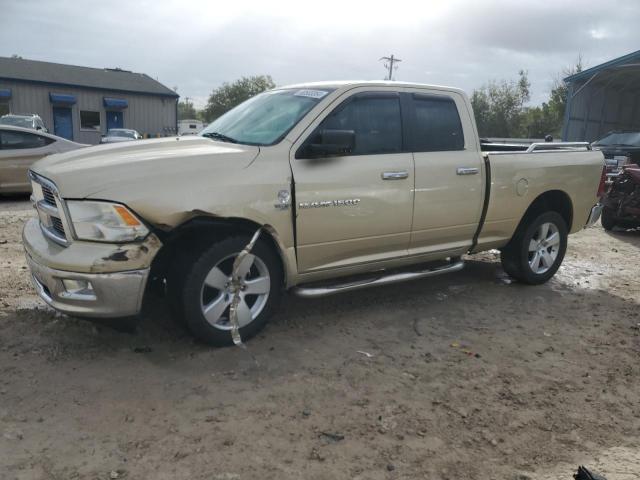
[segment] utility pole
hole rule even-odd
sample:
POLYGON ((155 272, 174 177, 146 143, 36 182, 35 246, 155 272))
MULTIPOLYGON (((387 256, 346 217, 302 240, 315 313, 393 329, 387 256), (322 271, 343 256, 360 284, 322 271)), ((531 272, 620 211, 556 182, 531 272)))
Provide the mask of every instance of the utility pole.
POLYGON ((385 60, 384 67, 389 70, 388 71, 388 78, 385 78, 385 80, 393 80, 392 75, 393 75, 393 71, 397 69, 398 68, 397 64, 394 68, 394 63, 397 63, 402 61, 401 59, 397 58, 392 54, 388 57, 382 57, 378 60, 385 60))

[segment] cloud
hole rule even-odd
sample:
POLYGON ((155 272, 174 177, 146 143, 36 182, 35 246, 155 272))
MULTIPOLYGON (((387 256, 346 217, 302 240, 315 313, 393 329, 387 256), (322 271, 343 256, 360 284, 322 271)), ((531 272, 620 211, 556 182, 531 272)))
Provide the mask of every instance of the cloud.
POLYGON ((116 0, 109 2, 64 0, 57 2, 22 0, 4 5, 0 44, 0 55, 19 54, 26 58, 99 67, 116 66, 146 73, 171 87, 178 86, 180 95, 193 97, 201 105, 213 88, 242 76, 270 73, 278 84, 335 79, 381 79, 385 73, 379 57, 393 53, 403 60, 396 73, 396 79, 458 86, 470 91, 491 79, 515 78, 519 69, 528 70, 532 86, 532 102, 537 103, 545 99, 553 79, 563 68, 573 64, 580 53, 590 66, 638 49, 640 33, 635 24, 640 15, 640 2, 561 1, 449 0, 397 4, 327 0, 320 3, 272 2, 244 1, 238 4, 196 0, 181 3, 153 1, 131 2, 116 0))

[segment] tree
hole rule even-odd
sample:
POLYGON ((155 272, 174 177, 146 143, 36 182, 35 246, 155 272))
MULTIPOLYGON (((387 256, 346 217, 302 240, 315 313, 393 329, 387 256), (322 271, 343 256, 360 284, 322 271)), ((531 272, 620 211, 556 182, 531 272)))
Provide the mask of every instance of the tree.
POLYGON ((473 107, 480 136, 485 137, 522 137, 524 116, 524 104, 530 99, 530 84, 526 70, 520 70, 518 81, 509 81, 503 80, 499 82, 494 80, 474 91, 471 98, 471 102, 473 107))
POLYGON ((520 70, 518 81, 492 81, 472 93, 471 100, 479 132, 482 137, 523 138, 544 138, 548 133, 556 138, 560 136, 564 120, 564 114, 567 103, 568 89, 562 78, 582 71, 583 65, 581 56, 578 56, 576 63, 573 67, 563 69, 554 80, 548 101, 539 106, 531 107, 524 106, 530 97, 530 84, 526 71, 520 70))
POLYGON ((187 98, 183 101, 179 101, 178 106, 178 120, 189 119, 198 119, 198 113, 195 108, 192 102, 187 98))
POLYGON ((541 106, 529 108, 525 113, 526 136, 530 138, 542 138, 550 133, 555 138, 560 137, 564 122, 564 116, 568 98, 568 88, 563 79, 568 76, 581 72, 583 69, 583 63, 581 55, 579 55, 575 65, 564 69, 555 77, 548 102, 544 102, 541 106))
POLYGON ((261 76, 243 77, 232 83, 224 83, 218 88, 213 91, 204 110, 204 117, 207 122, 213 121, 220 116, 246 100, 264 91, 274 88, 275 84, 270 75, 259 75, 261 76))

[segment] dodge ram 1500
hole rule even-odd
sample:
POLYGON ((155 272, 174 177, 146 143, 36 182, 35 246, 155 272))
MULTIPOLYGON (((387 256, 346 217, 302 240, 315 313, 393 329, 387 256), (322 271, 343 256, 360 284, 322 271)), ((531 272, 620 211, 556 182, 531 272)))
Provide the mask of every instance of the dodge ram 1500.
POLYGON ((464 254, 499 248, 505 272, 523 283, 540 284, 554 275, 563 260, 569 235, 596 221, 600 211, 598 196, 604 186, 603 155, 585 144, 567 143, 534 144, 519 151, 486 152, 492 146, 480 144, 469 99, 459 89, 398 82, 329 82, 281 87, 255 96, 214 121, 200 135, 98 146, 53 156, 37 162, 30 172, 37 217, 25 223, 23 241, 35 288, 44 301, 59 311, 83 317, 125 317, 139 314, 150 285, 160 285, 174 311, 200 339, 215 345, 231 344, 237 333, 248 339, 265 325, 285 288, 307 298, 461 270, 464 254))

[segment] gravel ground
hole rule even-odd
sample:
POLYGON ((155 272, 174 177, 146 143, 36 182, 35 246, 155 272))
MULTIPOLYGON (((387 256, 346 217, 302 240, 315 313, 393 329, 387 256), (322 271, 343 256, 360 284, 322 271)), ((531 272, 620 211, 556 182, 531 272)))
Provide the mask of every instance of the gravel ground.
POLYGON ((611 480, 640 479, 640 362, 640 283, 640 232, 605 233, 598 225, 571 237, 564 265, 552 281, 536 288, 507 282, 494 252, 471 256, 463 273, 316 300, 288 297, 268 327, 243 350, 238 348, 212 349, 199 344, 169 318, 163 301, 157 298, 135 334, 118 332, 109 326, 62 316, 45 307, 32 292, 20 242, 20 227, 33 213, 25 199, 0 200, 0 478, 5 479, 421 479, 570 479, 578 463, 594 468, 611 480))

